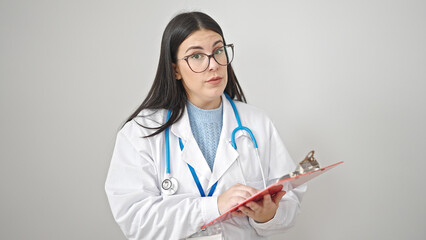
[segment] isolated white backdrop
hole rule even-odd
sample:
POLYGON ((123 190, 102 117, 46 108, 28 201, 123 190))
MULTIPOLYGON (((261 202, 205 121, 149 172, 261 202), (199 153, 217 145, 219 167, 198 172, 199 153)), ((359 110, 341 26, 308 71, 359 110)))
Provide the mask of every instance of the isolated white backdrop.
POLYGON ((336 0, 262 1, 80 1, 1 1, 0 6, 0 188, 0 239, 124 239, 110 212, 103 188, 116 134, 122 123, 143 100, 153 80, 158 60, 161 36, 167 22, 177 13, 187 10, 201 10, 211 15, 223 28, 227 42, 236 44, 236 55, 233 65, 250 104, 260 107, 270 115, 295 161, 300 161, 309 150, 315 149, 321 165, 327 165, 344 160, 344 164, 311 183, 303 201, 301 214, 295 227, 289 232, 271 239, 425 239, 426 196, 424 192, 426 99, 426 1, 388 1, 382 0, 340 1, 336 0))

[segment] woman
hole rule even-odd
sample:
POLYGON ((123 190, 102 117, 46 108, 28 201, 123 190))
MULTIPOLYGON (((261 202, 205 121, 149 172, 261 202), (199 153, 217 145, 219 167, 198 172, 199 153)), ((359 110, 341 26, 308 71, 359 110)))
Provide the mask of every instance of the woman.
MULTIPOLYGON (((118 135, 105 187, 114 217, 128 239, 181 239, 196 233, 204 225, 273 182, 278 178, 294 170, 295 166, 271 121, 263 112, 246 104, 245 97, 230 63, 233 58, 233 45, 226 43, 221 29, 217 23, 206 14, 198 12, 181 13, 171 20, 163 34, 160 59, 156 76, 150 92, 139 108, 130 116, 118 135), (236 110, 239 114, 242 125, 249 127, 257 140, 259 159, 249 133, 245 131, 236 131, 234 144, 231 138, 233 130, 238 126, 236 110)), ((221 232, 226 239, 261 239, 265 236, 280 233, 293 225, 305 187, 286 192, 280 192, 273 196, 267 195, 259 202, 249 202, 234 213, 234 217, 221 224, 221 232)))

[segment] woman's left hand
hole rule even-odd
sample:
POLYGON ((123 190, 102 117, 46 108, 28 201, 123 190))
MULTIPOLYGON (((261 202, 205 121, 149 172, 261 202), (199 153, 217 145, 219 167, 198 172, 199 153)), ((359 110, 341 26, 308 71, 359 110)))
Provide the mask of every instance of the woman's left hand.
POLYGON ((252 201, 238 208, 238 212, 231 213, 235 216, 247 216, 251 218, 257 222, 263 223, 269 221, 274 217, 280 201, 286 192, 284 191, 279 191, 273 198, 270 194, 265 195, 261 201, 256 202, 252 201))

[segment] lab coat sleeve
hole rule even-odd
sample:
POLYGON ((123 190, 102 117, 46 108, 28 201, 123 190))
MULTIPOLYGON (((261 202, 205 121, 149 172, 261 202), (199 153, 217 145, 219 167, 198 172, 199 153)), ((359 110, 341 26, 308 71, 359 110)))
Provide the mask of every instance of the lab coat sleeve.
MULTIPOLYGON (((294 226, 296 217, 300 210, 301 201, 304 193, 306 190, 306 185, 302 185, 286 193, 280 202, 274 218, 267 222, 263 223, 259 223, 250 218, 249 221, 251 225, 256 231, 259 236, 268 236, 282 233, 294 226)), ((275 183, 277 179, 278 179, 285 174, 294 171, 296 166, 283 143, 273 123, 269 121, 269 130, 270 135, 269 142, 269 154, 268 185, 275 183)))
POLYGON ((217 205, 217 197, 208 197, 202 198, 193 194, 178 194, 171 196, 162 196, 158 184, 157 170, 152 160, 151 146, 148 139, 142 138, 143 144, 137 144, 143 146, 136 149, 132 142, 126 134, 120 131, 117 138, 105 186, 105 188, 112 212, 113 216, 123 232, 128 239, 181 239, 198 231, 202 225, 218 216, 217 205))

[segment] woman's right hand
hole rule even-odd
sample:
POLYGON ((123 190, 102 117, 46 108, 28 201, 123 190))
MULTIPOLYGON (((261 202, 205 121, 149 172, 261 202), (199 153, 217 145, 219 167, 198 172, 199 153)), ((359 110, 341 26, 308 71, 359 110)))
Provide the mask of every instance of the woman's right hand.
POLYGON ((218 197, 217 203, 218 205, 219 213, 222 214, 226 212, 228 210, 242 202, 250 197, 255 194, 259 192, 259 190, 249 186, 240 184, 236 184, 230 188, 220 195, 218 197))

